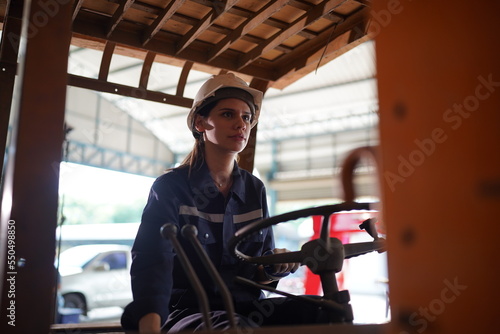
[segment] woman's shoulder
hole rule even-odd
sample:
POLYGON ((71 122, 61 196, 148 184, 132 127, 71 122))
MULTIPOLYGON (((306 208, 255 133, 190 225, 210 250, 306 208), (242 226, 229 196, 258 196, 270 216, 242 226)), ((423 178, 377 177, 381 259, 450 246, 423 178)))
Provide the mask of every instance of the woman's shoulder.
POLYGON ((171 184, 172 185, 179 184, 183 184, 188 178, 188 168, 184 166, 173 168, 167 170, 155 180, 154 184, 157 185, 171 184))

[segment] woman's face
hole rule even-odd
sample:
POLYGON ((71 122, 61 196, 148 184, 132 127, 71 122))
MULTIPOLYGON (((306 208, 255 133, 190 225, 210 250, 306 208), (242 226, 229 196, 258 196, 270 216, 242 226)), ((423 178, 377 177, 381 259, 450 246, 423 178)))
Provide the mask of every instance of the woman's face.
POLYGON ((205 145, 213 145, 221 150, 233 153, 239 153, 244 149, 248 141, 251 128, 251 123, 253 116, 250 108, 246 102, 236 98, 226 98, 218 101, 214 108, 209 112, 208 116, 204 117, 198 114, 195 123, 197 131, 204 133, 205 145))

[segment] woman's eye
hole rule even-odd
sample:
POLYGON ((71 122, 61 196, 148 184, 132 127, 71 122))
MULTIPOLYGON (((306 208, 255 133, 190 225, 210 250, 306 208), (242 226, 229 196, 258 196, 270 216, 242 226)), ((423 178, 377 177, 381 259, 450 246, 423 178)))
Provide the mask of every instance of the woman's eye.
POLYGON ((225 112, 221 115, 224 117, 228 118, 232 117, 232 113, 230 112, 225 112))
POLYGON ((244 121, 249 122, 251 122, 252 118, 250 115, 246 115, 244 116, 243 117, 244 121))

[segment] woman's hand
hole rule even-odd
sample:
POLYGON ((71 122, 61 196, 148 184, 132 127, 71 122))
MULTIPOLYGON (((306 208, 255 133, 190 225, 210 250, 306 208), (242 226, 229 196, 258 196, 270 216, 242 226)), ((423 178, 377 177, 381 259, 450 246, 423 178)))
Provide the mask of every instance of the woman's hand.
MULTIPOLYGON (((262 284, 267 284, 273 281, 278 280, 286 276, 290 273, 294 273, 299 267, 301 263, 277 263, 279 264, 268 265, 272 267, 266 267, 266 268, 262 265, 258 266, 257 281, 262 284)), ((269 254, 265 253, 265 255, 275 254, 282 253, 291 252, 284 248, 276 248, 271 252, 269 254)))
MULTIPOLYGON (((278 274, 282 275, 284 274, 293 273, 299 268, 300 264, 301 263, 280 263, 278 264, 274 264, 272 269, 271 274, 278 274)), ((290 252, 290 251, 284 248, 276 248, 271 253, 275 254, 290 252)))
POLYGON ((149 313, 145 315, 139 320, 139 333, 142 334, 160 334, 161 332, 161 318, 159 314, 155 313, 149 313))

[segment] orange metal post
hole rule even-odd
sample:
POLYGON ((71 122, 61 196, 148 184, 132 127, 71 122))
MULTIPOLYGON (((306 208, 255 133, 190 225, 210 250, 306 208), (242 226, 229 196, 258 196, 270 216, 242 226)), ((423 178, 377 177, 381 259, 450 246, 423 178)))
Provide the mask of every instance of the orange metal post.
POLYGON ((380 130, 384 215, 388 236, 388 258, 392 320, 390 333, 491 333, 497 331, 498 302, 499 298, 498 243, 500 232, 497 215, 500 204, 500 46, 498 42, 500 2, 495 1, 391 1, 377 1, 372 13, 372 32, 376 37, 378 83, 380 104, 380 130))
POLYGON ((7 248, 7 259, 1 259, 3 263, 7 262, 6 267, 1 266, 3 284, 0 329, 1 333, 48 333, 53 319, 55 278, 54 260, 55 250, 55 233, 57 222, 59 163, 61 159, 69 45, 71 36, 71 1, 53 0, 49 1, 25 1, 22 25, 23 36, 21 42, 17 81, 14 92, 13 110, 17 121, 13 124, 11 144, 2 187, 3 192, 1 214, 2 233, 7 235, 8 243, 0 246, 7 248))

